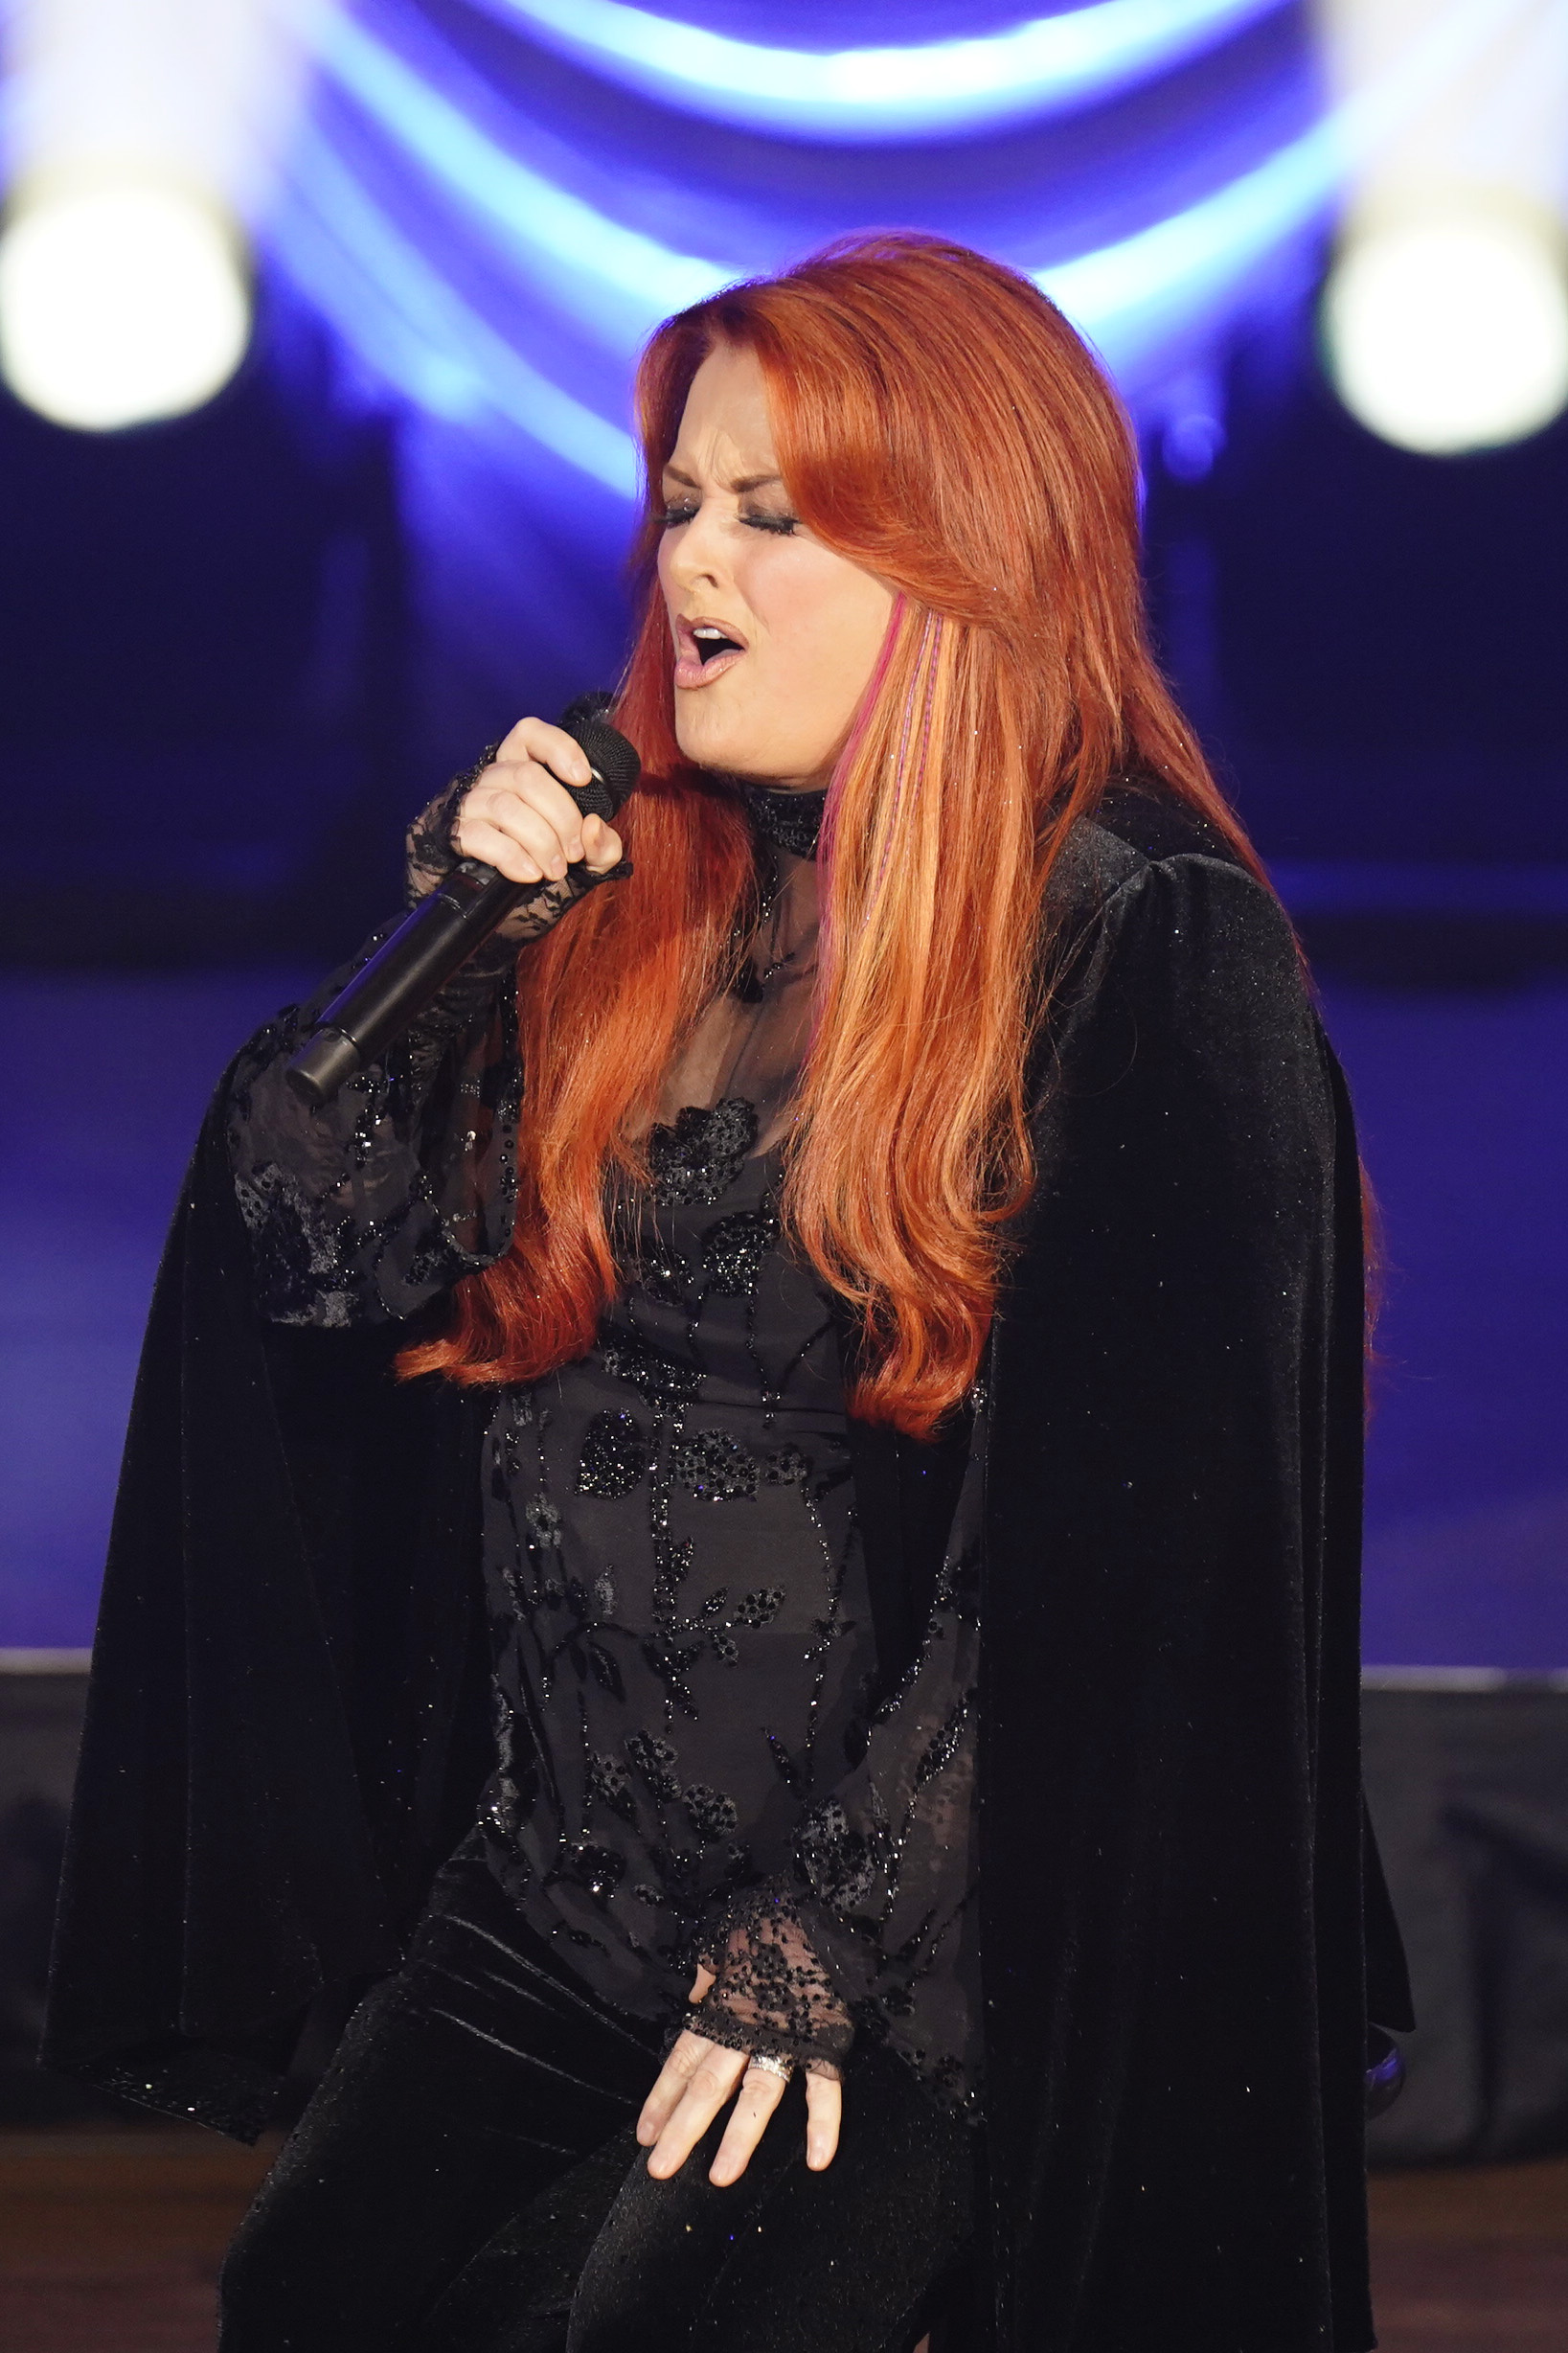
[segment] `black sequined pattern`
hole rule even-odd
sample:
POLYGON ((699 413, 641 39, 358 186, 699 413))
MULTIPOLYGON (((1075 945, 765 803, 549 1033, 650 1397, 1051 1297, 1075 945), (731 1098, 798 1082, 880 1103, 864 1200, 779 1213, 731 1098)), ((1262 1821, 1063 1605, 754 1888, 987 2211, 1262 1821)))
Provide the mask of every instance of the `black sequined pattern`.
POLYGON ((755 829, 761 837, 799 857, 813 858, 816 854, 827 790, 794 791, 742 783, 739 789, 755 829))
MULTIPOLYGON (((645 2013, 657 1995, 678 2015, 702 1939, 741 1890, 786 1890, 800 1876, 794 1842, 810 1795, 830 1790, 855 1748, 871 1657, 863 1566, 848 1473, 835 1328, 819 1286, 778 1246, 775 1156, 748 1153, 757 1122, 746 1102, 684 1110, 650 1150, 656 1178, 632 1233, 628 1279, 587 1359, 498 1403, 490 1436, 487 1536, 500 1683, 518 1717, 528 1710, 547 1762, 531 1807, 520 1811, 499 1773, 488 1799, 496 1871, 534 1922, 571 1951, 575 1966, 601 1991, 645 2013), (795 1788, 781 1784, 773 1743, 783 1737, 791 1754, 795 1788)), ((800 2047, 814 2050, 820 2019, 800 2012, 800 2047)), ((711 1997, 716 2023, 732 1999, 728 1982, 711 1997)))
POLYGON ((587 1359, 496 1405, 487 1532, 501 1684, 519 1717, 528 1712, 545 1759, 531 1806, 518 1806, 502 1770, 488 1800, 495 1869, 515 1899, 600 1992, 648 2016, 655 1984, 676 2017, 696 1957, 718 1971, 699 2023, 713 2039, 836 2069, 854 2031, 885 2038, 962 2109, 974 2098, 974 1998, 967 1921, 975 1641, 971 1497, 922 1653, 904 1688, 872 1720, 864 1701, 874 1656, 845 1436, 836 1336, 828 1299, 782 1244, 775 1199, 778 1154, 746 1153, 755 1125, 745 1103, 724 1100, 670 1124, 632 1242, 627 1281, 587 1359))
POLYGON ((708 1110, 691 1107, 680 1111, 672 1125, 655 1125, 648 1140, 648 1154, 655 1202, 666 1207, 693 1203, 713 1205, 732 1187, 756 1139, 757 1126, 754 1108, 744 1099, 729 1098, 708 1110))
MULTIPOLYGON (((484 1554, 492 1643, 496 1761, 481 1814, 491 1868, 516 1903, 593 1989, 634 2015, 677 2023, 699 1954, 717 1965, 701 2023, 714 2038, 836 2067, 852 2033, 880 2037, 963 2110, 977 2098, 978 1999, 971 1930, 976 1555, 982 1422, 925 1646, 900 1690, 870 1713, 875 1658, 851 1475, 833 1305, 782 1236, 777 1205, 793 1078, 808 1031, 815 870, 798 862, 761 922, 758 1009, 717 1000, 693 1050, 717 1079, 708 1104, 673 1101, 648 1138, 649 1189, 615 1201, 623 1284, 587 1356, 527 1389, 498 1390, 483 1457, 484 1554)), ((264 1311, 279 1320, 338 1325, 410 1314, 503 1251, 511 1233, 521 1085, 508 979, 448 1006, 445 1025, 313 1113, 284 1084, 281 1069, 309 1010, 270 1026, 239 1059, 230 1102, 233 1158, 264 1311)))
POLYGON ((648 1436, 633 1415, 624 1410, 595 1414, 584 1437, 579 1460, 577 1485, 579 1494, 607 1497, 626 1495, 647 1474, 651 1453, 648 1436))

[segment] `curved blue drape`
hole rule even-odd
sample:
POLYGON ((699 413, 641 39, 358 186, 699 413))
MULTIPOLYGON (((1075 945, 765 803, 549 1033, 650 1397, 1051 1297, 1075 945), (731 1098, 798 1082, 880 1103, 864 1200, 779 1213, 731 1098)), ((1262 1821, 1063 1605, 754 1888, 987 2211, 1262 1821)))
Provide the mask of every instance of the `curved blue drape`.
MULTIPOLYGON (((1104 0, 983 32, 957 28, 985 11, 953 11, 954 28, 940 37, 888 44, 884 21, 881 40, 848 45, 842 10, 809 29, 821 36, 804 42, 757 39, 757 11, 745 14, 753 38, 720 32, 710 17, 696 26, 615 0, 480 0, 489 11, 562 55, 584 62, 612 81, 718 121, 849 143, 973 131, 1104 100, 1208 48, 1284 5, 1285 0, 1104 0)), ((897 21, 908 33, 908 12, 900 8, 897 21)))
MULTIPOLYGON (((560 612, 615 608, 585 584, 623 545, 638 471, 627 425, 627 383, 636 350, 661 317, 735 278, 775 267, 852 227, 920 225, 970 240, 1033 274, 1102 350, 1136 409, 1157 413, 1246 308, 1293 286, 1332 196, 1345 138, 1370 136, 1398 92, 1363 102, 1358 118, 1324 112, 1305 0, 1101 0, 1027 18, 997 1, 711 0, 695 22, 691 0, 362 0, 323 34, 316 90, 267 233, 275 261, 331 322, 375 386, 407 404, 411 511, 433 574, 468 580, 506 663, 520 642, 589 660, 560 612)), ((1450 72, 1495 0, 1454 0, 1425 74, 1450 72)), ((465 621, 476 660, 490 660, 469 613, 465 621)))

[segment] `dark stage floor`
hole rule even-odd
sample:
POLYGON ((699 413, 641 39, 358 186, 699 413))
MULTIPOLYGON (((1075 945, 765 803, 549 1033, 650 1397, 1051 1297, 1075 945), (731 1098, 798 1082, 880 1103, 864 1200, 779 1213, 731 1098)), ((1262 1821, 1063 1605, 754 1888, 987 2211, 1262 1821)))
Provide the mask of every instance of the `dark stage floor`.
MULTIPOLYGON (((214 2342, 214 2278, 222 2248, 266 2161, 267 2151, 244 2151, 192 2127, 0 2134, 0 2342, 10 2353, 209 2353, 214 2342)), ((1375 2270, 1382 2353, 1543 2353, 1568 2342, 1568 2159, 1525 2165, 1384 2175, 1373 2182, 1375 2270)))

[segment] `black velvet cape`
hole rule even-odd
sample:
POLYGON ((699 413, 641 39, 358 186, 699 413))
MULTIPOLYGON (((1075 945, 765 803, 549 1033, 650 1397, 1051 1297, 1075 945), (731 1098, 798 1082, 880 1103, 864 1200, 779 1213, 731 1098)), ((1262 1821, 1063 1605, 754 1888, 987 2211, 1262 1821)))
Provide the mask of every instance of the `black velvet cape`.
MULTIPOLYGON (((1359 1173, 1349 1104, 1279 905, 1203 825, 1155 795, 1119 789, 1063 861, 1063 926, 1074 944, 1038 1055, 1038 1182, 994 1325, 985 1534, 981 1800, 989 2213, 974 2336, 1010 2353, 1357 2353, 1369 2347, 1362 2076, 1369 2014, 1407 2025, 1409 1991, 1360 1796, 1358 1642, 1363 1309, 1359 1173)), ((245 2138, 261 2129, 307 2005, 395 1967, 431 1873, 469 1824, 489 1754, 477 1549, 482 1395, 392 1381, 390 1357, 410 1332, 334 1334, 262 1327, 215 1106, 183 1192, 152 1307, 113 1532, 59 1912, 46 2063, 245 2138)), ((917 1640, 961 1470, 962 1437, 932 1449, 852 1426, 879 1650, 890 1671, 917 1640)))

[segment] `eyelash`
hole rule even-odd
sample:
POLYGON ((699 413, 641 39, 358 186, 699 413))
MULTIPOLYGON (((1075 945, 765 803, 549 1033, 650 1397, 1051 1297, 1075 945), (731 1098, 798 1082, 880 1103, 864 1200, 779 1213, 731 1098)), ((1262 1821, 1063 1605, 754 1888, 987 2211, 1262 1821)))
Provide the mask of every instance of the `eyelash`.
MULTIPOLYGON (((739 519, 749 527, 767 532, 775 536, 792 536, 798 528, 798 518, 788 514, 740 514, 739 519)), ((693 519, 698 510, 693 505, 667 507, 659 517, 662 528, 667 531, 676 528, 693 519)))

